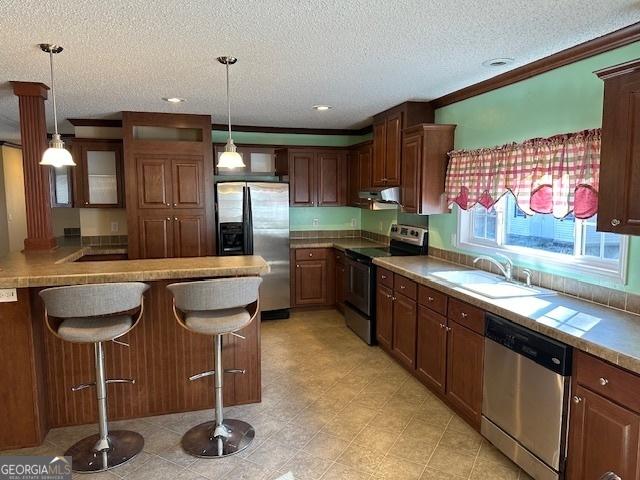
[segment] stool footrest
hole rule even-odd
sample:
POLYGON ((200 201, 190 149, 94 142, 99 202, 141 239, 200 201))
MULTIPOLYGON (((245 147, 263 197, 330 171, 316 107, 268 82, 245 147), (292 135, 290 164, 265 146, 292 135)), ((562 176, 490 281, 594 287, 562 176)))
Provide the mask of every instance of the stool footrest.
MULTIPOLYGON (((123 383, 130 384, 134 384, 136 383, 135 379, 108 379, 104 382, 107 384, 125 384, 123 383)), ((95 382, 80 384, 72 387, 71 391, 76 392, 88 388, 97 386, 95 382)))
POLYGON ((189 377, 189 380, 192 381, 200 379, 206 377, 215 375, 215 370, 209 370, 211 371, 207 371, 196 374, 189 377))

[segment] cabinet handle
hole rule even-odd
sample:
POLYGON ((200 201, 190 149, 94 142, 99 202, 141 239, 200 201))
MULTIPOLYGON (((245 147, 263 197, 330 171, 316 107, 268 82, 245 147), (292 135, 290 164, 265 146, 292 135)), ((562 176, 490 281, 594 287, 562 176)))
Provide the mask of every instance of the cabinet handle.
POLYGON ((439 325, 441 329, 445 329, 447 327, 443 324, 439 324, 439 325))
POLYGON ((300 268, 300 265, 298 264, 296 264, 296 268, 300 268))
POLYGON ((429 302, 433 302, 434 300, 434 298, 430 296, 427 298, 429 302))
POLYGON ((609 382, 609 381, 607 378, 603 377, 600 378, 599 379, 599 384, 602 386, 606 386, 609 382))
POLYGON ((387 279, 387 276, 385 275, 381 275, 381 279, 383 280, 387 279))
POLYGON ((170 203, 166 203, 166 206, 169 207, 170 207, 170 203))
POLYGON ((392 295, 388 294, 386 294, 386 298, 390 299, 391 297, 392 299, 392 295))
POLYGON ((577 396, 573 396, 573 401, 576 405, 577 404, 581 403, 583 399, 580 397, 576 395, 577 396))
POLYGON ((397 298, 394 296, 392 296, 392 301, 396 301, 397 298))
POLYGON ((87 201, 86 200, 85 205, 89 205, 89 202, 87 201))
POLYGON ((405 288, 405 285, 401 285, 400 288, 402 290, 406 289, 405 288))
POLYGON ((463 319, 468 317, 468 314, 464 312, 461 312, 461 316, 463 319))
POLYGON ((169 221, 171 220, 171 217, 166 217, 166 220, 169 221))
POLYGON ((177 203, 173 203, 173 206, 176 207, 177 207, 177 203))
POLYGON ((614 219, 611 220, 611 225, 615 227, 619 226, 621 222, 619 219, 614 218, 614 219))
POLYGON ((314 255, 311 253, 309 253, 309 257, 312 257, 314 255))

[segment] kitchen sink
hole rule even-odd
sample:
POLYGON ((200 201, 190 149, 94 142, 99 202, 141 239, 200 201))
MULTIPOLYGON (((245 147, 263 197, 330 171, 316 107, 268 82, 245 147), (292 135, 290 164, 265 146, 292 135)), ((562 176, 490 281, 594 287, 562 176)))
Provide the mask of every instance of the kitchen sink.
POLYGON ((450 271, 433 273, 433 275, 446 281, 457 285, 467 290, 489 298, 507 298, 552 295, 556 292, 511 281, 506 281, 503 277, 482 271, 475 271, 450 271))

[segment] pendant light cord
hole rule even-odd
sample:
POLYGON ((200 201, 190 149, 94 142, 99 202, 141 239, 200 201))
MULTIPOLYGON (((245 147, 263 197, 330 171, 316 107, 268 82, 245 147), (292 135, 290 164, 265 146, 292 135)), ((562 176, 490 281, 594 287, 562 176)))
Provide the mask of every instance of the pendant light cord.
POLYGON ((50 65, 51 87, 52 99, 53 103, 54 123, 54 131, 56 135, 58 135, 57 112, 55 92, 54 76, 53 59, 53 51, 52 47, 49 51, 50 57, 50 65))
POLYGON ((229 61, 227 58, 226 65, 226 85, 227 95, 228 117, 228 128, 229 140, 231 140, 231 115, 230 104, 230 100, 229 73, 229 61))

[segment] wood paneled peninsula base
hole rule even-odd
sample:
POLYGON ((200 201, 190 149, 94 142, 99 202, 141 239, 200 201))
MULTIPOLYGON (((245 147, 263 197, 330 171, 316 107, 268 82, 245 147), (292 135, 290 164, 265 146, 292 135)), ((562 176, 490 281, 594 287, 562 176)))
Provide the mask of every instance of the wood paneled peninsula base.
MULTIPOLYGON (((109 420, 125 419, 214 407, 213 376, 190 382, 187 377, 195 373, 213 369, 213 344, 210 337, 188 332, 177 324, 172 312, 172 299, 165 287, 172 282, 219 277, 262 275, 268 271, 268 264, 260 257, 208 257, 177 259, 92 262, 64 262, 65 258, 74 258, 73 252, 59 249, 50 253, 16 254, 0 260, 0 288, 17 287, 17 302, 0 303, 0 428, 0 450, 40 445, 49 429, 61 426, 94 423, 97 418, 95 393, 92 388, 71 392, 72 385, 94 382, 93 345, 62 342, 45 328, 43 305, 38 292, 47 286, 126 281, 143 281, 152 286, 145 295, 143 316, 137 327, 120 339, 130 347, 109 342, 106 346, 107 378, 134 378, 135 385, 108 385, 109 420)), ((225 379, 224 406, 261 402, 260 345, 260 323, 259 319, 240 332, 246 340, 230 336, 223 338, 224 368, 246 369, 246 375, 227 375, 225 379)))

